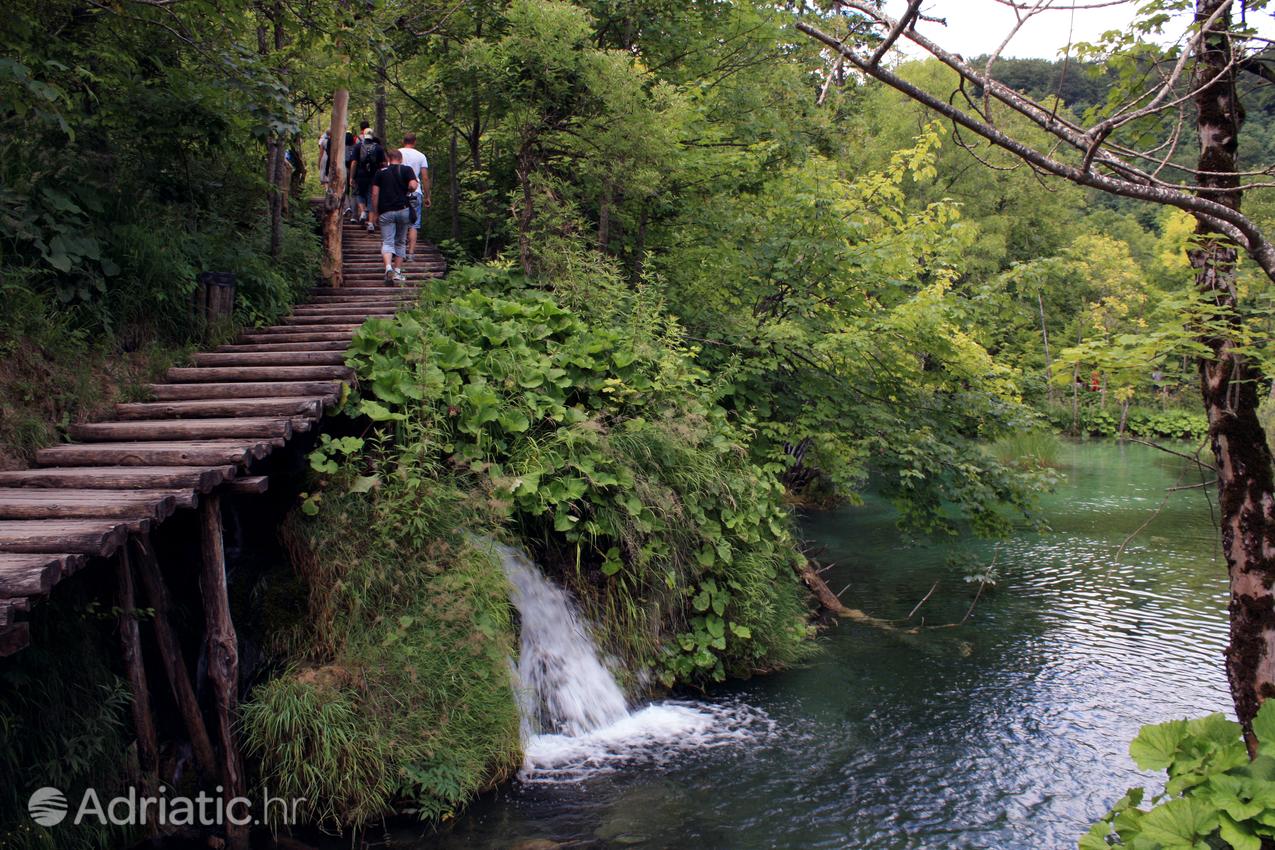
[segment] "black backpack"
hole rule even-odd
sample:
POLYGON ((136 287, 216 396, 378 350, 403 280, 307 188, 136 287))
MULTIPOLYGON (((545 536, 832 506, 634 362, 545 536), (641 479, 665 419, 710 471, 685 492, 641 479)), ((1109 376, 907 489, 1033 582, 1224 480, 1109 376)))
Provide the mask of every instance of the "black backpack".
POLYGON ((374 174, 378 167, 381 157, 382 159, 380 146, 376 142, 366 141, 361 145, 360 158, 360 169, 366 173, 374 174))

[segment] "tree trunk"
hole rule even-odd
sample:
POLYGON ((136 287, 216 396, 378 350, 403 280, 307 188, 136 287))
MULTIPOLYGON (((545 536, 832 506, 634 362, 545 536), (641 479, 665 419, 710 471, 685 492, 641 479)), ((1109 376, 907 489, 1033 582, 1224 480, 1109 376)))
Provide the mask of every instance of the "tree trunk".
POLYGON ((522 203, 516 211, 518 229, 519 255, 523 272, 529 276, 533 275, 533 262, 530 233, 535 211, 532 181, 536 165, 536 158, 534 154, 534 142, 527 139, 521 147, 516 159, 516 177, 522 196, 522 203))
POLYGON ((338 89, 334 92, 332 117, 329 132, 329 180, 326 188, 322 210, 323 220, 323 241, 322 276, 327 286, 337 288, 343 286, 342 257, 342 229, 341 216, 347 177, 345 162, 345 133, 349 93, 347 89, 338 89))
POLYGON ((613 183, 609 180, 604 180, 602 190, 599 207, 599 220, 597 238, 599 250, 605 253, 608 251, 610 239, 610 219, 613 196, 613 183))
MULTIPOLYGON (((1209 423, 1209 437, 1217 462, 1222 545, 1230 580, 1230 641, 1226 653, 1226 670, 1238 718, 1243 725, 1251 755, 1257 748, 1250 724, 1262 701, 1275 694, 1275 487, 1271 453, 1257 417, 1259 373, 1236 349, 1235 334, 1224 333, 1202 338, 1214 356, 1199 362, 1202 396, 1209 423)), ((1229 37, 1231 13, 1228 8, 1220 14, 1198 50, 1193 82, 1200 143, 1201 196, 1238 210, 1241 200, 1237 170, 1237 138, 1244 116, 1237 97, 1229 37)), ((1202 220, 1196 225, 1201 242, 1189 252, 1199 288, 1238 325, 1234 310, 1237 305, 1236 276, 1237 249, 1202 220)), ((1214 15, 1225 0, 1196 0, 1196 21, 1202 23, 1214 15)))
POLYGON ((457 158, 458 150, 458 132, 453 128, 449 144, 448 172, 450 219, 450 235, 453 240, 459 240, 461 236, 460 221, 460 190, 458 176, 457 158))
POLYGON ((1042 294, 1038 290, 1037 297, 1041 323, 1045 363, 1045 373, 1047 384, 1047 399, 1052 404, 1055 400, 1055 391, 1053 383, 1052 360, 1050 351, 1049 340, 1042 294))
POLYGON ((375 103, 374 132, 376 136, 386 148, 390 146, 386 134, 386 113, 387 107, 386 92, 383 80, 385 71, 384 65, 379 69, 378 80, 375 92, 375 103))
POLYGON ((284 173, 286 164, 283 137, 273 132, 268 145, 267 161, 268 165, 269 201, 270 223, 269 251, 271 259, 276 261, 281 257, 283 236, 283 221, 284 173))

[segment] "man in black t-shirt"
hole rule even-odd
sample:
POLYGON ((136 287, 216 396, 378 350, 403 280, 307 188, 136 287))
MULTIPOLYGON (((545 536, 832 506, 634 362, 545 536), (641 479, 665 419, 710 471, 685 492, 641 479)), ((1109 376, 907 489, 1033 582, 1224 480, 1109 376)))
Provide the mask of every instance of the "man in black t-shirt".
POLYGON ((402 164, 402 157, 398 150, 388 151, 388 165, 376 174, 371 184, 371 223, 380 225, 382 236, 382 255, 386 265, 385 276, 387 282, 403 282, 402 264, 407 250, 408 232, 411 226, 411 213, 408 196, 415 191, 419 184, 412 169, 402 164))

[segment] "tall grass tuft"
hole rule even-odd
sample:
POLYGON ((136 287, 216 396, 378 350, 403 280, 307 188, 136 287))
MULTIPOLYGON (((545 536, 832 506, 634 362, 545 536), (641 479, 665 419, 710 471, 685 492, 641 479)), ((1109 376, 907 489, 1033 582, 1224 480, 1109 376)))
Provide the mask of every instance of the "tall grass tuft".
POLYGON ((1061 446, 1058 436, 1052 432, 1044 430, 1018 430, 1001 438, 991 445, 990 450, 1001 464, 1026 469, 1055 469, 1060 467, 1059 455, 1061 446))

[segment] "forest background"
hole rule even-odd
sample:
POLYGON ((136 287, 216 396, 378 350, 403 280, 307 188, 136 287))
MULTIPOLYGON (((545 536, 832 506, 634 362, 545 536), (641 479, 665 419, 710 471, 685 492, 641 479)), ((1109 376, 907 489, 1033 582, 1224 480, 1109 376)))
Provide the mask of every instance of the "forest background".
MULTIPOLYGON (((316 145, 337 88, 351 89, 350 122, 369 121, 391 145, 411 130, 432 164, 433 202, 423 232, 446 252, 454 271, 419 310, 394 323, 371 323, 355 342, 364 396, 348 408, 394 430, 391 442, 327 439, 311 462, 321 479, 287 533, 296 565, 314 585, 312 630, 270 636, 280 666, 394 671, 442 652, 403 636, 416 629, 459 644, 472 628, 492 642, 469 672, 481 685, 463 694, 423 694, 406 729, 371 711, 347 681, 327 682, 346 702, 313 703, 321 676, 280 676, 246 703, 246 737, 285 788, 308 766, 279 756, 315 729, 280 729, 274 719, 348 708, 365 771, 318 771, 353 787, 292 788, 317 802, 313 819, 362 824, 406 795, 426 814, 445 815, 514 759, 517 723, 507 684, 492 687, 512 634, 506 606, 480 558, 440 579, 428 569, 390 586, 375 585, 377 551, 436 565, 469 544, 449 538, 459 517, 490 513, 570 583, 605 629, 608 650, 674 685, 775 668, 803 656, 805 614, 788 567, 798 550, 784 504, 854 501, 870 487, 896 501, 905 532, 1000 534, 1026 520, 1049 477, 1048 434, 1203 439, 1198 399, 1190 218, 1047 179, 962 137, 910 99, 847 73, 793 26, 827 11, 809 3, 519 0, 508 2, 51 2, 16 2, 6 15, 0 81, 0 413, 0 462, 14 466, 226 328, 201 328, 190 307, 198 271, 232 271, 238 279, 235 325, 268 321, 285 312, 318 277, 316 145), (475 724, 435 738, 444 753, 397 752, 388 772, 386 741, 426 739, 441 727, 430 703, 468 706, 475 724), (467 602, 458 635, 419 606, 442 598, 467 602), (354 530, 393 527, 401 540, 362 540, 354 530), (368 614, 370 598, 398 617, 368 614)), ((1037 59, 1001 61, 1002 79, 1077 116, 1103 109, 1116 78, 1104 65, 1037 59)), ((1245 144, 1256 162, 1275 152, 1275 98, 1257 90, 1246 96, 1245 144)), ((1241 268, 1245 316, 1255 338, 1270 335, 1269 294, 1241 268)), ((955 83, 937 63, 910 62, 899 72, 926 90, 952 96, 955 83)), ((1244 207, 1262 226, 1275 223, 1270 193, 1251 192, 1244 207)), ((81 721, 90 729, 122 709, 108 700, 81 721)), ((41 713, 34 701, 13 710, 13 729, 41 713)), ((397 694, 422 686, 414 680, 380 680, 397 694)))

